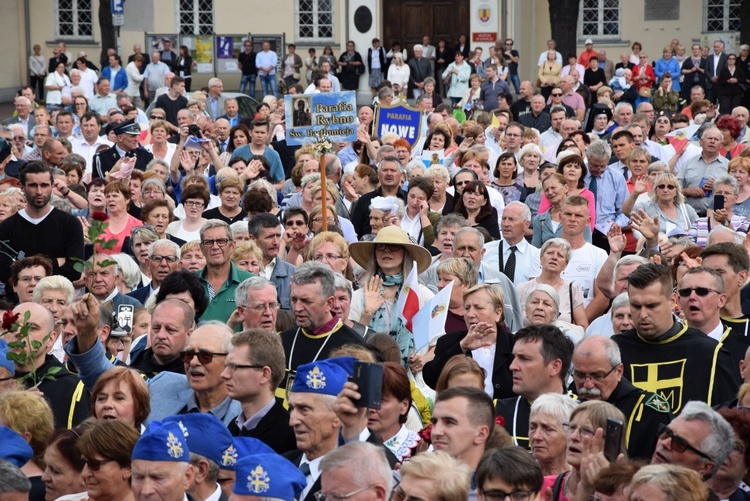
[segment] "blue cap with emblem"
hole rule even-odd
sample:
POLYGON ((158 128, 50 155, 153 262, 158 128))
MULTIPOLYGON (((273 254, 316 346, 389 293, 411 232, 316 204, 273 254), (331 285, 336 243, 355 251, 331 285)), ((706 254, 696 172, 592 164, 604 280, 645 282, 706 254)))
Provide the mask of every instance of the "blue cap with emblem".
POLYGON ((5 340, 0 339, 0 367, 8 370, 11 376, 15 376, 15 362, 7 357, 10 350, 8 344, 5 340))
POLYGON ((20 468, 28 462, 33 456, 33 451, 29 445, 23 437, 15 431, 4 426, 0 426, 0 444, 3 444, 0 448, 0 459, 6 460, 20 468))
POLYGON ((189 462, 189 449, 183 431, 177 423, 173 422, 167 423, 159 421, 153 421, 149 425, 134 447, 131 458, 134 460, 161 461, 189 462))
POLYGON ((117 135, 124 134, 139 135, 141 131, 139 124, 135 122, 135 119, 129 119, 118 124, 112 131, 117 135))
POLYGON ((267 454, 275 454, 274 450, 266 444, 260 440, 252 437, 233 437, 233 444, 226 449, 222 456, 222 460, 219 464, 220 468, 234 471, 238 460, 250 455, 267 454))
POLYGON ((210 413, 198 412, 165 417, 163 423, 177 423, 182 431, 190 452, 203 456, 221 466, 224 453, 232 444, 232 437, 227 428, 217 417, 210 413))
POLYGON ((245 457, 239 460, 236 465, 236 479, 232 492, 237 495, 288 500, 297 499, 306 485, 306 478, 294 464, 278 454, 259 454, 245 457))
POLYGON ((298 366, 294 381, 290 391, 300 393, 313 393, 337 396, 343 388, 343 385, 354 372, 354 367, 357 359, 353 357, 337 357, 305 364, 298 366))

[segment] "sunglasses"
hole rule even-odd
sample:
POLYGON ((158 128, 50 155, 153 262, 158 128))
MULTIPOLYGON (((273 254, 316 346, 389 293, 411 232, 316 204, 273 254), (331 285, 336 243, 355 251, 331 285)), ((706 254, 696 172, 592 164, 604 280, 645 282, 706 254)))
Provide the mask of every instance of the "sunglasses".
POLYGON ((561 93, 552 93, 551 96, 554 97, 562 97, 563 94, 561 93))
POLYGON ((712 289, 704 287, 698 287, 692 288, 686 287, 688 288, 684 288, 678 289, 678 293, 680 297, 687 298, 691 295, 693 291, 700 297, 704 297, 713 292, 714 293, 721 294, 719 291, 712 289))
POLYGON ((221 356, 225 357, 228 353, 217 353, 202 351, 187 350, 180 353, 180 356, 184 364, 189 364, 195 356, 201 364, 206 365, 212 362, 214 357, 221 356))
POLYGON ((670 191, 675 189, 675 187, 676 186, 672 185, 661 184, 657 186, 657 189, 663 190, 665 189, 670 190, 670 191))
POLYGON ((90 470, 94 471, 98 471, 101 469, 102 465, 110 462, 114 462, 116 460, 108 459, 104 459, 100 460, 96 459, 89 459, 82 456, 81 460, 84 464, 88 466, 90 470))
POLYGON ((714 461, 711 457, 689 444, 686 439, 677 435, 665 424, 661 423, 658 428, 657 434, 658 438, 662 440, 671 439, 671 449, 676 452, 683 453, 687 450, 689 450, 702 457, 710 461, 714 461))
POLYGON ((150 115, 149 118, 152 119, 159 119, 163 120, 165 118, 159 115, 150 115))

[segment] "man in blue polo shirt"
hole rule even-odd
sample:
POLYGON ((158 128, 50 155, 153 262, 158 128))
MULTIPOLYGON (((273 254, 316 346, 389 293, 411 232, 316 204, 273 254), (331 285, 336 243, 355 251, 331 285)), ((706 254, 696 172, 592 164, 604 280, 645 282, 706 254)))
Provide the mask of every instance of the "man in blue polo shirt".
POLYGON ((248 163, 254 155, 260 155, 265 157, 268 161, 270 165, 270 174, 273 180, 274 185, 277 190, 281 190, 285 179, 285 172, 278 153, 274 150, 266 145, 266 140, 270 131, 270 127, 268 121, 261 119, 256 119, 250 124, 251 139, 249 143, 238 148, 233 153, 232 158, 241 157, 248 163))

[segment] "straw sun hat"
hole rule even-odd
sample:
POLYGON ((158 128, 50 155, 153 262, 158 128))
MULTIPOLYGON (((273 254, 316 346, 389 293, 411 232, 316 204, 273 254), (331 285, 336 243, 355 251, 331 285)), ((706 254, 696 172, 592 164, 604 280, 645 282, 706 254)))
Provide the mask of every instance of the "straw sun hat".
POLYGON ((375 247, 379 244, 395 244, 402 245, 406 250, 405 259, 413 259, 417 264, 418 272, 422 273, 428 269, 432 262, 432 257, 427 249, 411 242, 406 232, 397 226, 388 226, 383 228, 378 232, 374 241, 362 241, 351 243, 349 247, 350 255, 354 261, 365 269, 374 257, 375 259, 375 247))

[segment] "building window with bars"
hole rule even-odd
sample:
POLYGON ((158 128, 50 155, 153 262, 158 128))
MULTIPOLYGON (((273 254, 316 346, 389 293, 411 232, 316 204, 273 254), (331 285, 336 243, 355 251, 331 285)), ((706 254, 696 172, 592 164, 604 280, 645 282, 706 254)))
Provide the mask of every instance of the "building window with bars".
POLYGON ((179 11, 178 15, 179 27, 179 33, 182 35, 209 35, 214 33, 214 27, 213 0, 179 0, 179 11))
POLYGON ((705 32, 735 32, 740 30, 740 20, 741 0, 705 0, 706 9, 705 18, 705 32))
POLYGON ((333 41, 333 0, 296 0, 296 41, 313 42, 328 42, 333 41))
POLYGON ((93 39, 93 25, 92 0, 57 0, 56 5, 56 37, 60 39, 93 39))
POLYGON ((580 38, 619 39, 621 33, 620 26, 621 21, 620 12, 620 0, 581 0, 581 13, 580 38))

